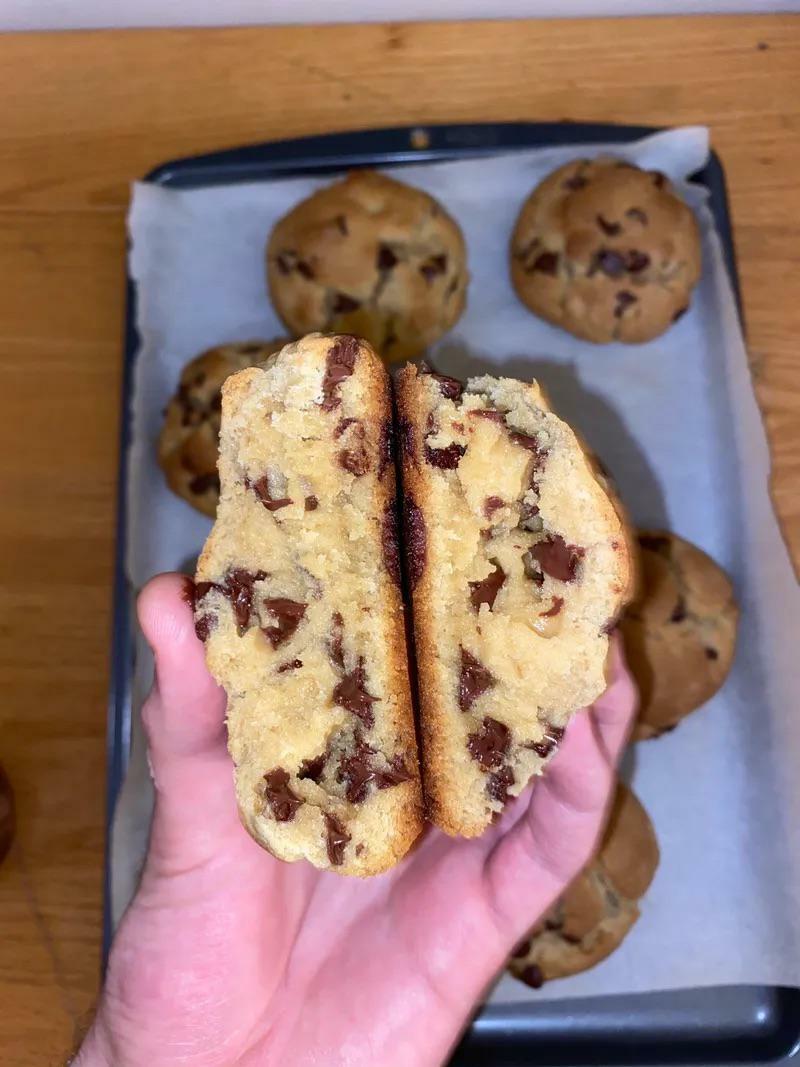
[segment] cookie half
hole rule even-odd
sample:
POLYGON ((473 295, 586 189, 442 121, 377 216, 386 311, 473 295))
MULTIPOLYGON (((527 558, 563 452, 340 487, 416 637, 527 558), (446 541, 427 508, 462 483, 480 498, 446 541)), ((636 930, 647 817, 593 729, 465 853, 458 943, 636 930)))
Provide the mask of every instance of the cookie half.
POLYGON ((639 901, 650 886, 659 862, 659 849, 653 826, 645 810, 632 791, 619 782, 598 855, 570 886, 560 899, 517 948, 508 965, 510 973, 537 989, 544 981, 564 977, 585 971, 610 955, 621 943, 640 915, 639 901))
POLYGON ((553 754, 572 712, 592 702, 605 688, 608 632, 630 592, 631 567, 626 524, 574 432, 550 410, 537 384, 489 377, 472 378, 466 383, 408 366, 397 378, 398 431, 402 456, 405 539, 419 681, 425 791, 432 819, 449 834, 478 836, 511 796, 517 795, 553 754))
POLYGON ((216 522, 199 560, 195 590, 195 618, 211 672, 227 691, 229 748, 235 764, 236 793, 242 820, 254 838, 282 860, 307 859, 316 866, 363 877, 388 869, 405 854, 421 830, 421 798, 397 562, 394 471, 390 451, 390 394, 387 373, 372 349, 351 336, 312 336, 288 346, 262 366, 233 375, 223 387, 220 463, 221 496, 216 522))
POLYGON ((264 361, 286 344, 286 338, 267 341, 232 342, 209 349, 190 361, 182 370, 177 388, 166 409, 158 444, 158 460, 171 490, 199 511, 214 518, 219 497, 219 481, 217 465, 221 410, 221 388, 227 377, 236 372, 264 361))
POLYGON ((638 740, 654 738, 674 728, 686 716, 707 702, 724 684, 734 659, 739 613, 731 580, 718 564, 698 547, 667 531, 641 531, 638 536, 641 579, 639 593, 627 609, 620 625, 629 665, 640 691, 640 707, 632 738, 638 740))

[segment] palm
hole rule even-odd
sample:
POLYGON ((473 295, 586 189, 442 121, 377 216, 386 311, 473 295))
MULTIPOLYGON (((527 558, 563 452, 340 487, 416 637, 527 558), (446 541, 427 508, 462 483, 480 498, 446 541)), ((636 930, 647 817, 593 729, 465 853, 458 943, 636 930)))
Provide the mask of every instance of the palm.
POLYGON ((205 671, 201 646, 193 636, 188 608, 179 600, 179 579, 157 578, 144 593, 140 608, 143 626, 157 653, 159 685, 145 708, 158 798, 148 861, 140 890, 115 941, 103 1003, 82 1063, 104 1063, 100 1048, 112 1063, 196 1067, 280 1064, 437 1064, 443 1061, 479 996, 514 944, 588 858, 598 836, 616 762, 633 708, 632 688, 623 668, 591 716, 577 716, 547 776, 509 808, 499 823, 475 841, 454 841, 433 829, 397 869, 364 882, 316 870, 306 863, 285 865, 261 850, 239 826, 224 739, 224 698, 205 671))

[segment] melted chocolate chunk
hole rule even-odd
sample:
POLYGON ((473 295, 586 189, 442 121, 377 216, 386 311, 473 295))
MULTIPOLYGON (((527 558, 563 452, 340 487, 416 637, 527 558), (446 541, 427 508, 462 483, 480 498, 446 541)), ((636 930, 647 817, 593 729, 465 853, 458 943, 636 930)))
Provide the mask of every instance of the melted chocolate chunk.
POLYGON ((360 736, 356 734, 356 743, 352 752, 342 756, 336 771, 336 781, 345 786, 345 797, 351 803, 361 803, 366 799, 370 783, 375 779, 375 772, 371 764, 376 752, 360 736))
POLYGON ((547 610, 539 613, 539 617, 555 617, 561 612, 564 602, 563 598, 559 597, 554 597, 551 607, 547 610))
POLYGON ((379 271, 388 271, 394 268, 398 261, 398 258, 394 251, 387 245, 381 244, 378 249, 376 264, 379 271))
POLYGON ((648 217, 645 211, 637 207, 632 207, 625 212, 626 216, 638 222, 643 226, 648 225, 648 217))
POLYGON ((544 983, 544 975, 540 967, 534 963, 523 969, 519 976, 526 984, 535 989, 541 988, 544 983))
POLYGON ((600 249, 596 254, 588 272, 590 275, 594 273, 599 269, 609 277, 614 278, 620 277, 626 272, 626 261, 623 255, 616 251, 608 249, 600 249))
POLYGON ((420 372, 436 380, 438 384, 441 394, 447 399, 457 402, 461 398, 464 388, 464 384, 457 379, 434 371, 426 364, 420 365, 420 372))
POLYGON ((310 495, 305 497, 304 506, 306 512, 313 511, 317 509, 319 504, 318 498, 314 495, 310 495))
POLYGON ((472 758, 476 760, 484 771, 496 769, 501 767, 509 747, 511 734, 507 726, 490 717, 484 717, 479 731, 468 736, 467 747, 472 758))
POLYGON ((290 775, 282 768, 278 767, 264 775, 265 788, 264 795, 275 819, 279 822, 285 822, 293 820, 297 810, 304 801, 292 791, 289 785, 290 775))
MULTIPOLYGON (((243 635, 249 626, 252 612, 252 604, 254 583, 267 577, 266 572, 262 571, 251 573, 243 569, 234 569, 227 574, 221 586, 216 586, 231 603, 233 610, 239 636, 243 635)), ((207 583, 199 583, 197 587, 197 598, 202 598, 207 590, 200 592, 201 587, 207 583)))
POLYGON ((206 614, 195 620, 194 626, 196 635, 202 642, 207 641, 211 632, 216 626, 216 617, 206 614))
POLYGON ((456 442, 452 443, 442 449, 432 448, 426 444, 424 448, 424 453, 426 461, 431 465, 439 469, 449 470, 453 470, 457 468, 461 459, 466 451, 466 446, 461 445, 456 442))
POLYGON ((304 663, 299 659, 293 659, 295 660, 288 661, 276 668, 277 673, 282 673, 289 672, 302 667, 304 663))
POLYGON ((419 270, 429 284, 436 276, 445 274, 447 267, 447 258, 446 254, 439 254, 428 258, 425 262, 420 265, 419 270))
POLYGON ((548 757, 560 743, 563 738, 565 732, 564 728, 558 727, 551 723, 546 723, 543 738, 537 742, 531 742, 523 746, 532 750, 543 759, 548 757))
POLYGON ((326 368, 322 384, 323 399, 321 407, 326 411, 334 410, 342 402, 338 394, 340 383, 353 374, 356 359, 359 349, 359 342, 355 337, 348 335, 343 335, 336 338, 327 354, 326 368))
POLYGON ((683 621, 687 618, 687 609, 685 600, 683 596, 679 596, 678 600, 670 616, 669 622, 674 623, 679 623, 683 621))
POLYGON ((245 479, 245 487, 254 492, 256 496, 266 509, 273 512, 290 505, 293 503, 292 499, 287 497, 274 499, 271 495, 268 481, 268 477, 265 475, 256 482, 250 482, 249 479, 245 479))
POLYGON ((281 252, 274 258, 279 271, 283 274, 286 275, 290 274, 293 268, 295 253, 289 252, 281 252))
POLYGON ((273 648, 277 648, 293 635, 306 612, 307 604, 284 598, 268 598, 263 602, 268 612, 276 618, 277 622, 274 626, 262 627, 262 631, 270 642, 273 648))
POLYGON ((327 750, 312 759, 304 760, 301 764, 298 773, 298 778, 302 780, 310 780, 317 784, 319 784, 324 772, 325 767, 329 754, 327 750))
POLYGON ((712 661, 716 661, 719 657, 719 653, 714 647, 706 646, 704 650, 706 658, 712 661))
POLYGON ((545 274, 555 276, 558 271, 559 257, 557 253, 547 251, 539 254, 534 260, 530 267, 527 268, 527 272, 540 272, 545 274))
POLYGON ((478 417, 504 425, 506 421, 505 413, 492 409, 476 409, 469 412, 470 416, 478 417))
POLYGON ((384 564, 393 582, 397 587, 401 589, 401 571, 399 549, 397 514, 395 500, 390 500, 385 507, 383 516, 381 537, 382 545, 382 556, 384 564))
POLYGON ((334 689, 332 699, 335 704, 344 708, 357 716, 368 729, 374 724, 374 714, 371 706, 379 699, 369 694, 366 688, 366 677, 363 657, 360 657, 355 669, 344 676, 334 689))
POLYGON ((365 448, 362 446, 356 449, 344 449, 339 452, 338 456, 338 460, 341 467, 356 477, 360 477, 368 472, 370 466, 368 453, 365 448))
POLYGON ((404 544, 406 557, 407 573, 410 585, 413 590, 422 574, 426 563, 427 539, 425 521, 423 513, 412 498, 407 496, 404 504, 403 519, 404 544))
POLYGON ((534 559, 538 562, 545 574, 559 581, 570 582, 575 579, 577 567, 584 554, 584 549, 567 544, 560 535, 552 534, 536 544, 530 550, 534 559))
POLYGON ((346 294, 341 292, 337 292, 334 297, 331 308, 332 314, 345 314, 357 310, 361 305, 361 301, 346 294))
POLYGON ((403 782, 411 780, 413 776, 406 766, 401 755, 396 754, 384 770, 376 771, 374 780, 377 789, 391 788, 403 782))
POLYGON ((511 954, 511 958, 516 959, 522 958, 526 956, 530 950, 531 946, 531 939, 525 939, 515 947, 511 954))
POLYGON ((625 290, 617 291, 616 298, 616 302, 613 313, 615 318, 621 318, 627 308, 638 302, 638 297, 629 291, 625 290))
POLYGON ((189 483, 188 489, 197 496, 212 490, 219 495, 220 489, 219 474, 215 471, 196 475, 189 483))
POLYGON ((516 431, 510 431, 509 438, 513 443, 531 452, 534 457, 534 471, 538 471, 543 461, 548 455, 548 449, 541 446, 539 440, 535 437, 516 431))
POLYGON ((194 612, 197 598, 196 591, 196 586, 194 581, 189 575, 184 575, 182 579, 181 598, 194 612))
POLYGON ((489 689, 495 685, 495 678, 487 668, 483 666, 477 658, 461 646, 460 652, 461 656, 458 695, 458 702, 460 710, 464 712, 468 711, 476 699, 489 689))
POLYGON ((483 511, 487 520, 491 520, 495 512, 505 506, 505 502, 501 497, 492 495, 486 498, 483 505, 483 511))
POLYGON ((337 817, 329 813, 324 813, 324 818, 326 830, 326 840, 327 852, 330 863, 334 866, 339 866, 343 863, 345 845, 351 840, 351 836, 337 817))
POLYGON ((341 669, 344 669, 343 634, 343 620, 342 616, 339 612, 335 612, 332 617, 330 641, 330 657, 333 664, 341 669))
POLYGON ((627 254, 626 263, 626 267, 629 273, 639 273, 645 270, 649 267, 651 261, 649 254, 636 250, 630 250, 627 254))
POLYGON ((469 583, 471 591, 470 600, 475 609, 479 611, 480 605, 486 603, 491 611, 496 598, 506 579, 506 574, 497 560, 493 559, 489 561, 495 569, 487 577, 479 581, 469 583))
POLYGON ((601 213, 596 216, 596 223, 603 233, 609 236, 616 236, 621 232, 622 228, 620 223, 607 221, 601 213))
POLYGON ((509 765, 505 765, 495 772, 489 774, 486 786, 486 790, 489 797, 493 800, 503 804, 507 802, 509 788, 515 784, 515 778, 513 770, 509 765))
POLYGON ((307 280, 313 280, 316 275, 311 265, 305 261, 301 260, 297 260, 296 267, 298 273, 307 280))

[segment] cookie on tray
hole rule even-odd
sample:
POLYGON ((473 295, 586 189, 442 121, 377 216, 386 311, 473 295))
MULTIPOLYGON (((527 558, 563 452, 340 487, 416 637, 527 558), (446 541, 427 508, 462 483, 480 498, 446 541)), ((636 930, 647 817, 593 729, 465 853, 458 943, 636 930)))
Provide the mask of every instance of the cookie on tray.
POLYGON ((421 190, 373 171, 359 170, 301 202, 275 225, 267 246, 267 278, 272 301, 283 322, 296 335, 315 330, 350 333, 365 337, 386 361, 415 357, 455 324, 464 309, 468 277, 465 245, 459 226, 436 200, 421 190))
POLYGON ((650 886, 659 862, 659 848, 652 824, 645 810, 632 791, 619 782, 608 822, 598 854, 518 947, 508 964, 510 973, 535 988, 552 979, 565 977, 585 971, 610 955, 622 942, 640 915, 639 902, 650 886))
POLYGON ((219 495, 219 481, 217 466, 222 384, 229 375, 265 360, 285 344, 287 339, 228 343, 209 349, 190 361, 183 369, 176 392, 167 406, 158 445, 158 459, 170 489, 199 511, 213 518, 216 512, 219 495))
POLYGON ((405 854, 421 830, 421 795, 406 655, 396 536, 395 479, 390 447, 391 405, 387 371, 370 347, 352 337, 313 335, 288 346, 261 367, 243 370, 223 385, 220 463, 221 496, 215 524, 199 560, 194 593, 196 630, 205 643, 208 668, 228 693, 228 733, 241 819, 254 838, 282 860, 308 859, 313 865, 363 877, 388 869, 405 854))
POLYGON ((397 378, 398 434, 401 442, 407 571, 412 594, 426 795, 432 820, 450 835, 478 836, 510 797, 519 793, 533 775, 540 773, 560 741, 572 712, 592 702, 605 689, 608 631, 629 594, 631 571, 626 525, 572 429, 552 413, 537 384, 487 376, 469 379, 465 387, 455 379, 407 366, 397 378))
POLYGON ((644 170, 619 159, 576 160, 557 169, 538 185, 522 207, 511 241, 511 277, 518 296, 533 313, 577 336, 593 342, 645 342, 660 335, 687 310, 701 267, 700 236, 695 216, 662 172, 644 170))
POLYGON ((634 739, 654 738, 674 728, 683 718, 709 700, 723 684, 731 667, 735 650, 739 611, 730 579, 711 558, 694 545, 667 531, 642 531, 638 537, 641 579, 639 592, 620 622, 628 663, 640 690, 640 709, 633 733, 634 739))

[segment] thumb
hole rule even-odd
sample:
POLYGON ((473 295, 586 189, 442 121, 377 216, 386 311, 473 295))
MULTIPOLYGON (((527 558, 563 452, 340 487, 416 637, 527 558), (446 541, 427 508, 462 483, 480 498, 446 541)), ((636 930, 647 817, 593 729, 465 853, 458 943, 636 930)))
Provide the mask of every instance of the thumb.
POLYGON ((137 604, 139 623, 155 657, 155 682, 142 710, 156 797, 147 870, 162 873, 188 869, 204 862, 218 852, 221 841, 233 831, 240 833, 233 792, 231 763, 226 751, 225 728, 225 696, 206 669, 202 644, 196 636, 185 576, 167 573, 150 581, 140 594, 137 604))

